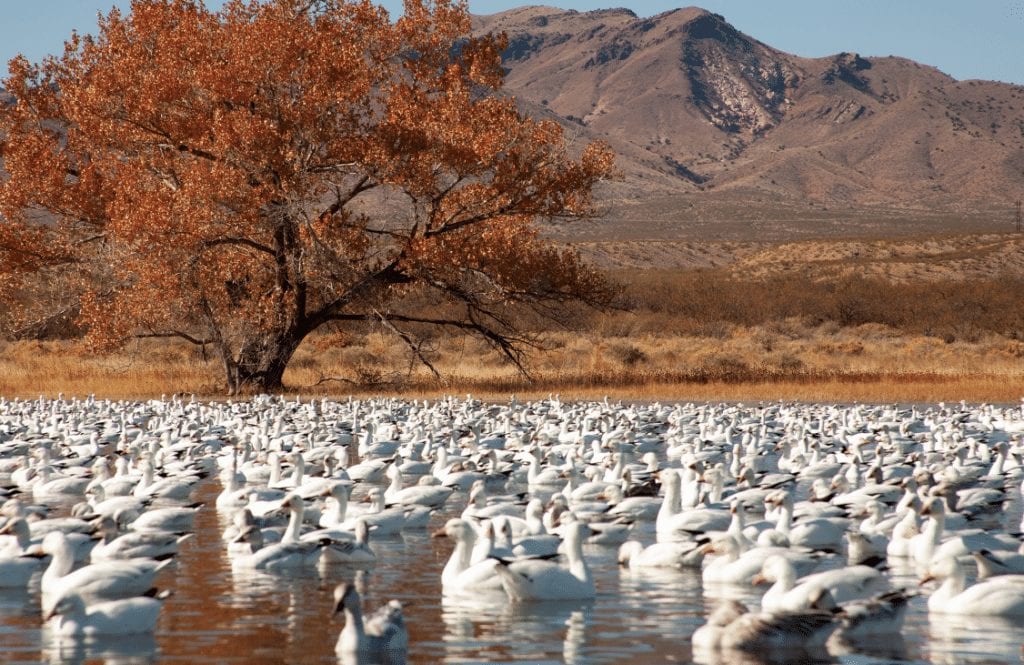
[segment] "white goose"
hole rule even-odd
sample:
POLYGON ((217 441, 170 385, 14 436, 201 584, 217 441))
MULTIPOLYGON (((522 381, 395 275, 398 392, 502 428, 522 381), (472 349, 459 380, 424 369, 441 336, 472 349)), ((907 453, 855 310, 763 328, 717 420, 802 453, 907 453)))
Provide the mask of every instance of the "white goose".
POLYGON ((852 566, 812 574, 797 580, 795 568, 787 559, 774 554, 764 561, 761 574, 754 577, 752 581, 755 585, 766 581, 774 583, 761 599, 762 610, 795 612, 811 609, 821 590, 827 590, 834 602, 841 603, 867 598, 886 589, 887 583, 883 575, 876 569, 864 565, 852 566))
POLYGON ((495 572, 497 561, 493 559, 486 559, 476 564, 471 564, 476 535, 474 529, 469 523, 461 519, 449 519, 442 530, 433 533, 433 537, 448 537, 455 541, 455 546, 442 572, 442 594, 456 594, 486 590, 501 590, 501 582, 495 572))
POLYGON ((236 547, 232 549, 232 568, 244 570, 259 570, 274 572, 299 569, 313 564, 318 560, 321 548, 329 542, 312 542, 304 541, 289 543, 274 543, 265 545, 261 530, 255 527, 249 527, 241 532, 235 539, 235 544, 248 543, 249 547, 247 551, 236 547))
POLYGON ((810 570, 818 563, 813 555, 783 547, 773 546, 758 546, 744 552, 734 537, 730 535, 721 535, 703 547, 702 551, 706 554, 713 553, 718 555, 704 566, 702 573, 702 579, 705 584, 751 584, 755 576, 761 572, 765 559, 777 555, 785 557, 802 570, 810 570))
MULTIPOLYGON (((413 506, 405 507, 398 506, 391 508, 386 508, 384 494, 378 487, 370 488, 366 499, 371 504, 369 510, 355 517, 348 517, 341 529, 354 531, 357 520, 364 520, 369 527, 373 530, 376 536, 384 536, 397 534, 405 527, 410 526, 409 517, 410 512, 418 508, 413 506)), ((429 520, 429 510, 427 514, 429 520)))
POLYGON ((16 540, 0 551, 0 588, 8 588, 25 589, 33 574, 40 569, 40 558, 44 554, 36 548, 31 548, 30 531, 28 525, 24 519, 19 517, 10 521, 0 530, 0 534, 13 534, 16 540))
POLYGON ((972 616, 990 616, 1019 617, 1024 616, 1024 575, 1002 575, 990 580, 982 581, 966 588, 966 575, 963 567, 955 557, 947 555, 932 560, 925 575, 921 580, 922 584, 935 580, 942 580, 942 585, 928 598, 928 612, 972 616))
POLYGON ((443 506, 455 489, 441 485, 420 484, 409 487, 403 488, 403 474, 397 465, 393 464, 386 470, 386 475, 392 480, 384 495, 385 500, 388 505, 418 505, 436 508, 443 506))
POLYGON ((58 617, 54 630, 55 634, 62 637, 90 637, 132 635, 148 633, 154 631, 164 600, 168 595, 164 592, 154 597, 142 596, 102 602, 86 606, 81 596, 76 593, 70 593, 61 597, 54 607, 47 614, 43 620, 48 620, 58 617))
POLYGON ((190 538, 192 534, 179 535, 175 533, 156 531, 143 531, 120 534, 115 519, 104 515, 100 520, 98 527, 103 540, 96 544, 90 552, 91 562, 96 562, 120 559, 147 558, 155 559, 166 558, 177 553, 180 545, 190 538))
POLYGON ((513 601, 546 600, 572 600, 593 598, 596 594, 593 578, 582 552, 582 543, 589 529, 584 523, 572 522, 566 526, 564 546, 568 567, 553 562, 537 560, 521 560, 510 562, 499 562, 495 569, 505 591, 513 601))
POLYGON ((655 543, 645 548, 640 541, 629 540, 622 544, 618 551, 618 564, 631 568, 668 568, 700 567, 704 556, 703 548, 696 542, 679 542, 655 543))
POLYGON ((65 535, 61 532, 52 532, 45 537, 42 544, 42 551, 52 556, 52 560, 43 574, 41 582, 44 610, 48 611, 64 596, 74 592, 87 601, 112 600, 141 595, 150 589, 157 573, 168 565, 170 561, 159 562, 147 559, 136 559, 104 562, 91 564, 73 571, 74 555, 65 535))

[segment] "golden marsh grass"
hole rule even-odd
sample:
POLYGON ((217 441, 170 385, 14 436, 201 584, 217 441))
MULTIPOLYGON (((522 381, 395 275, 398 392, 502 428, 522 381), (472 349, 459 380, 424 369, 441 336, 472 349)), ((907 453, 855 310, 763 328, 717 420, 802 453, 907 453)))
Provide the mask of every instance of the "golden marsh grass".
MULTIPOLYGON (((527 398, 556 392, 568 398, 715 400, 935 401, 1018 402, 1024 390, 1024 280, 978 278, 929 282, 892 282, 869 276, 813 280, 787 273, 745 280, 726 270, 648 270, 616 275, 623 287, 622 310, 579 314, 571 329, 544 329, 544 347, 530 357, 531 382, 479 340, 435 334, 428 342, 436 366, 447 380, 440 382, 412 359, 399 340, 378 328, 316 335, 299 349, 284 377, 289 392, 305 395, 392 394, 426 397, 452 393, 502 399, 513 393, 527 398)), ((175 392, 214 398, 225 396, 220 362, 183 342, 144 339, 111 356, 92 356, 70 341, 0 341, 0 396, 25 398, 57 394, 119 398, 147 398, 175 392)))

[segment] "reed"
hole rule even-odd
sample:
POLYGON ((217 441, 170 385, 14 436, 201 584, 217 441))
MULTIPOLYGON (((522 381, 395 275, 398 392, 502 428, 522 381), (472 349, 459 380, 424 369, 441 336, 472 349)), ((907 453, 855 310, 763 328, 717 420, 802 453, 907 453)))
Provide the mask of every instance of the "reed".
MULTIPOLYGON (((310 344, 300 349, 284 379, 290 390, 305 395, 385 394, 427 397, 461 392, 498 399, 514 394, 527 397, 559 393, 565 397, 652 400, 796 400, 920 402, 960 400, 1015 403, 1024 393, 1024 343, 991 334, 973 342, 904 335, 876 323, 846 328, 826 324, 810 327, 793 320, 752 327, 723 324, 710 335, 650 334, 614 336, 598 331, 549 333, 546 349, 534 355, 529 381, 475 339, 446 338, 435 343, 436 365, 446 378, 442 383, 410 359, 400 343, 380 332, 310 344)), ((4 345, 0 362, 0 396, 29 398, 58 394, 112 398, 153 398, 170 392, 191 393, 210 398, 224 397, 219 364, 186 344, 148 339, 111 356, 96 357, 82 353, 72 341, 12 342, 4 345)))

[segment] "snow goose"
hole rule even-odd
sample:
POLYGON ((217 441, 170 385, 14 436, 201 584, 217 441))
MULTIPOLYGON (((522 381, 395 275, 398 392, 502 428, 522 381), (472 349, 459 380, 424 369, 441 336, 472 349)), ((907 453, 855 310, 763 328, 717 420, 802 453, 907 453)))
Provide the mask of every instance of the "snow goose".
POLYGON ((540 464, 542 453, 540 447, 533 447, 531 451, 528 469, 527 478, 528 483, 531 488, 538 487, 547 487, 560 484, 563 478, 562 474, 558 469, 551 467, 541 469, 540 464))
POLYGON ((9 522, 0 530, 0 534, 14 534, 16 540, 0 552, 0 588, 26 589, 33 574, 40 569, 40 558, 45 555, 38 548, 31 546, 30 533, 28 526, 24 519, 19 517, 9 522))
POLYGON ((368 619, 364 621, 360 597, 354 586, 342 583, 334 589, 335 607, 335 614, 343 612, 345 616, 345 624, 336 643, 335 652, 344 659, 355 659, 357 663, 366 660, 373 662, 404 662, 404 655, 408 647, 408 632, 403 619, 401 604, 396 601, 391 601, 368 619))
POLYGON ((41 551, 52 556, 51 562, 43 574, 41 582, 44 610, 48 610, 63 596, 73 592, 82 596, 85 601, 112 600, 141 595, 151 588, 155 575, 171 561, 159 562, 147 559, 137 559, 102 562, 88 565, 73 571, 74 556, 65 535, 60 532, 54 532, 44 537, 41 551))
POLYGON ((816 550, 830 552, 839 552, 842 546, 843 537, 849 525, 849 519, 825 517, 802 519, 797 524, 793 524, 793 497, 788 491, 781 491, 768 497, 766 503, 776 506, 780 512, 776 529, 787 537, 792 545, 805 547, 816 550))
POLYGON ((874 567, 878 567, 886 562, 889 539, 883 535, 868 536, 859 531, 852 530, 846 533, 847 543, 847 560, 850 565, 866 565, 874 567))
POLYGON ((309 542, 323 542, 325 539, 329 541, 321 551, 321 562, 335 564, 364 564, 376 562, 377 557, 369 544, 369 534, 370 530, 365 521, 360 519, 356 522, 354 534, 346 538, 336 538, 328 536, 329 530, 314 531, 304 535, 301 540, 309 542))
POLYGON ((150 458, 142 461, 142 477, 133 491, 133 496, 139 499, 158 498, 179 501, 187 501, 194 485, 199 480, 198 476, 180 476, 156 479, 154 466, 150 458))
POLYGON ((105 515, 100 520, 98 527, 102 540, 93 547, 90 554, 92 563, 117 559, 147 558, 154 559, 167 558, 177 553, 180 545, 193 535, 156 531, 144 531, 120 533, 115 519, 105 515))
POLYGON ((7 558, 23 556, 32 544, 31 530, 25 518, 19 516, 8 520, 0 530, 0 553, 0 559, 7 558))
POLYGON ((379 488, 375 487, 370 489, 365 501, 370 502, 370 509, 355 517, 349 517, 341 528, 345 530, 354 531, 357 520, 364 520, 377 536, 385 536, 397 534, 407 525, 407 513, 412 507, 403 507, 385 508, 385 500, 383 492, 379 488))
POLYGON ((385 490, 384 497, 387 505, 420 505, 432 508, 442 507, 454 490, 451 486, 418 484, 410 487, 403 488, 403 473, 397 465, 393 464, 388 467, 386 474, 391 480, 389 487, 385 490))
POLYGON ((729 512, 725 510, 698 509, 682 511, 680 494, 681 478, 676 469, 666 469, 662 474, 662 481, 665 494, 662 505, 655 520, 657 540, 662 543, 677 540, 691 540, 695 534, 711 531, 721 531, 727 528, 732 518, 729 512))
POLYGON ((486 559, 474 565, 470 563, 477 535, 472 526, 462 519, 449 519, 442 530, 434 532, 433 537, 447 537, 455 541, 455 546, 442 572, 442 594, 456 594, 486 590, 501 590, 501 582, 495 573, 496 559, 486 559))
POLYGON ((995 553, 985 549, 971 553, 977 565, 979 579, 981 580, 996 576, 1007 575, 1024 574, 1024 553, 995 553))
POLYGON ((673 568, 700 567, 704 557, 703 548, 694 542, 683 542, 655 543, 645 548, 639 541, 629 540, 622 544, 618 551, 618 564, 631 568, 668 567, 673 568))
POLYGON ((164 599, 170 594, 162 592, 153 597, 141 596, 86 605, 82 597, 76 593, 69 593, 63 596, 47 614, 43 620, 57 619, 54 633, 61 637, 90 637, 132 635, 152 632, 155 628, 164 599))
POLYGON ((312 542, 306 541, 264 544, 263 535, 258 527, 249 527, 237 535, 233 544, 245 543, 249 545, 248 549, 232 548, 232 569, 248 570, 246 569, 275 572, 299 569, 317 562, 320 555, 320 549, 329 544, 328 540, 312 542))
POLYGON ((711 543, 704 545, 702 549, 705 554, 718 554, 714 558, 706 562, 702 572, 702 579, 705 584, 750 584, 755 576, 761 572, 765 559, 776 554, 787 558, 801 571, 809 571, 817 565, 817 560, 814 555, 784 547, 770 546, 758 546, 744 552, 735 538, 729 535, 721 535, 714 538, 711 543))
POLYGON ((651 521, 655 519, 661 507, 662 499, 655 496, 637 496, 625 497, 623 489, 618 486, 609 486, 599 498, 606 500, 610 505, 608 515, 615 517, 623 517, 630 520, 643 521, 651 521))
POLYGON ((58 503, 74 497, 79 497, 83 495, 90 479, 76 476, 58 475, 49 464, 44 464, 37 467, 37 475, 35 481, 31 486, 33 500, 38 503, 58 503))
POLYGON ((87 503, 83 514, 87 517, 108 515, 112 517, 119 512, 125 517, 130 514, 141 515, 147 508, 148 499, 144 500, 133 496, 107 496, 105 486, 98 485, 93 487, 86 492, 87 503))
POLYGON ((751 580, 755 585, 767 582, 773 583, 761 600, 761 608, 766 611, 803 611, 811 608, 822 589, 827 590, 834 601, 840 603, 866 598, 885 589, 887 584, 883 575, 876 569, 866 566, 851 566, 812 574, 797 580, 795 569, 790 561, 781 556, 773 555, 764 560, 761 573, 751 580))
POLYGON ((512 601, 546 600, 573 600, 594 598, 595 592, 594 581, 582 551, 582 542, 589 528, 579 521, 567 524, 564 545, 568 566, 564 567, 556 562, 537 560, 499 561, 495 569, 503 587, 512 601))
POLYGON ((203 504, 194 504, 189 506, 179 507, 168 507, 148 510, 133 521, 129 526, 133 531, 161 531, 179 533, 191 532, 196 514, 201 508, 203 504))
POLYGON ((1016 575, 1004 575, 966 587, 966 575, 962 565, 954 556, 946 555, 930 561, 927 573, 921 578, 921 585, 933 580, 942 580, 941 586, 928 598, 928 610, 933 613, 978 616, 1024 616, 1024 576, 1016 575))
MULTIPOLYGON (((494 546, 498 549, 508 550, 508 558, 542 558, 556 555, 562 540, 557 536, 544 533, 533 534, 528 531, 521 536, 514 537, 511 519, 507 516, 500 515, 493 519, 496 541, 494 546)), ((537 500, 538 509, 542 511, 539 500, 537 500)), ((537 521, 539 522, 539 513, 537 513, 537 521)))

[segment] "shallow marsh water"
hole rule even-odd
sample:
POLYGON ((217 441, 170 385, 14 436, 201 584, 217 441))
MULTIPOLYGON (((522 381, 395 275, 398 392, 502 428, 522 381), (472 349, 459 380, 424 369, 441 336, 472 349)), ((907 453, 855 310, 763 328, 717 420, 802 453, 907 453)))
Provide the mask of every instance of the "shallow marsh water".
MULTIPOLYGON (((721 594, 756 603, 759 590, 703 587, 698 570, 638 572, 618 568, 615 547, 589 546, 584 550, 597 581, 598 596, 588 602, 509 604, 503 594, 454 601, 440 596, 440 574, 453 543, 429 537, 430 531, 461 510, 467 498, 460 492, 451 498, 445 513, 432 516, 431 529, 411 531, 400 537, 372 540, 380 561, 365 573, 340 567, 314 568, 298 574, 278 575, 233 572, 220 538, 221 520, 212 504, 220 485, 206 480, 193 497, 208 504, 196 520, 196 536, 184 544, 176 563, 160 575, 158 586, 172 589, 154 636, 92 643, 57 643, 40 624, 38 581, 27 592, 0 593, 0 662, 141 663, 337 663, 334 646, 342 622, 331 615, 333 587, 342 580, 355 580, 370 610, 394 597, 403 601, 410 634, 409 663, 560 663, 583 664, 693 662, 689 639, 721 594)), ((730 664, 779 662, 873 664, 908 663, 983 663, 990 665, 1020 662, 1024 627, 1013 621, 970 620, 950 621, 928 616, 924 596, 913 599, 901 639, 883 638, 850 645, 834 645, 824 652, 759 653, 717 661, 730 664)), ((1015 527, 1021 521, 1020 494, 1014 490, 1005 523, 1015 527)), ((893 575, 896 583, 917 584, 914 575, 893 575)), ((644 543, 654 541, 650 527, 637 530, 644 543)))

